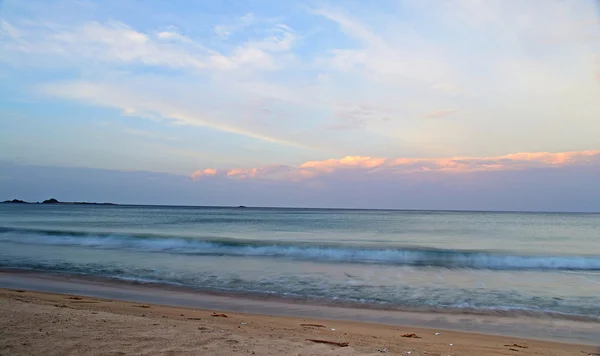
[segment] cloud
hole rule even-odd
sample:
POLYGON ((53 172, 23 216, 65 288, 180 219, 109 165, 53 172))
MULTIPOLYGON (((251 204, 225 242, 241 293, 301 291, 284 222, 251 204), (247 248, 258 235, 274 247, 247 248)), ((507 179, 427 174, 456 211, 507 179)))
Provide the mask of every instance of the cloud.
POLYGON ((60 167, 12 165, 0 162, 0 170, 3 174, 0 195, 4 199, 15 197, 31 201, 40 201, 51 195, 62 201, 105 201, 126 204, 140 204, 226 206, 316 207, 414 209, 429 209, 525 211, 579 211, 600 212, 600 190, 596 178, 600 172, 600 166, 564 166, 560 169, 542 168, 519 171, 482 171, 472 175, 456 174, 445 174, 439 179, 429 179, 432 173, 424 172, 415 176, 401 175, 385 180, 374 177, 370 181, 354 180, 348 174, 324 177, 320 180, 306 179, 295 182, 281 180, 251 179, 231 179, 223 180, 217 176, 194 181, 184 176, 152 172, 60 167))
POLYGON ((20 31, 16 28, 6 21, 2 19, 0 19, 0 34, 13 38, 17 38, 20 37, 20 31))
POLYGON ((374 168, 383 165, 387 160, 383 158, 376 158, 356 156, 347 156, 341 159, 332 159, 320 161, 309 161, 304 163, 300 165, 300 168, 308 168, 313 169, 318 171, 331 172, 338 168, 354 167, 361 168, 367 168, 365 169, 374 168))
POLYGON ((97 107, 110 108, 115 119, 135 117, 154 120, 159 125, 194 125, 194 131, 207 136, 234 160, 241 159, 230 148, 247 139, 269 158, 263 161, 291 163, 307 160, 319 151, 319 158, 350 156, 373 157, 499 156, 508 147, 516 151, 558 151, 596 149, 600 125, 599 85, 596 79, 598 42, 591 41, 598 32, 593 6, 585 2, 543 1, 520 2, 451 0, 438 5, 435 1, 401 2, 384 0, 381 7, 368 6, 359 2, 339 8, 333 4, 309 11, 298 2, 272 7, 246 6, 222 12, 199 4, 191 11, 173 5, 167 13, 150 2, 139 5, 142 12, 158 16, 134 16, 107 5, 98 5, 94 11, 79 11, 68 18, 40 4, 28 6, 15 2, 17 10, 0 19, 0 74, 11 89, 17 83, 21 94, 37 101, 41 95, 75 105, 86 103, 90 112, 97 107), (452 120, 422 120, 451 116, 452 120), (192 13, 205 14, 200 22, 192 13))
POLYGON ((192 51, 185 47, 175 44, 170 44, 163 41, 168 35, 173 39, 176 35, 172 33, 160 32, 155 35, 139 32, 124 23, 114 21, 106 23, 90 22, 75 28, 58 28, 50 31, 39 37, 28 36, 18 41, 20 46, 19 50, 30 53, 37 53, 62 57, 79 58, 83 55, 87 60, 117 63, 138 63, 153 66, 164 66, 172 68, 184 68, 201 69, 209 66, 204 58, 206 50, 201 47, 192 51))
POLYGON ((189 38, 177 32, 173 31, 161 31, 156 34, 157 38, 161 40, 181 41, 182 42, 191 42, 193 41, 189 38))
POLYGON ((189 176, 193 179, 197 179, 201 177, 204 177, 213 176, 217 174, 217 170, 215 169, 207 168, 207 169, 195 171, 189 176))
POLYGON ((445 109, 447 110, 442 110, 430 112, 424 114, 420 116, 423 118, 436 118, 445 117, 453 115, 458 114, 460 111, 456 109, 445 109))
POLYGON ((351 130, 358 129, 363 130, 367 128, 368 124, 378 120, 385 121, 391 120, 390 116, 390 110, 385 108, 363 103, 359 104, 353 104, 341 105, 335 108, 333 123, 327 127, 330 129, 337 130, 351 130))
MULTIPOLYGON (((515 171, 543 168, 557 168, 569 166, 579 166, 594 165, 600 167, 600 150, 589 150, 552 153, 544 152, 517 153, 494 157, 462 157, 440 158, 378 158, 358 156, 349 156, 339 159, 308 161, 297 166, 276 165, 246 169, 212 170, 213 174, 228 178, 280 180, 289 180, 296 181, 327 176, 340 176, 344 179, 370 179, 375 176, 390 179, 394 179, 400 175, 419 173, 461 173, 515 171)), ((192 172, 191 177, 195 179, 205 176, 204 171, 192 172)))
POLYGON ((226 132, 245 136, 264 141, 293 146, 300 146, 300 144, 264 134, 252 130, 251 125, 247 129, 230 124, 220 118, 218 114, 208 117, 197 109, 197 105, 193 98, 187 98, 179 97, 174 100, 169 100, 168 88, 163 88, 157 93, 164 93, 164 96, 141 90, 136 90, 136 83, 131 82, 120 87, 109 83, 73 82, 66 82, 39 86, 39 88, 43 93, 57 97, 83 101, 92 103, 96 105, 118 108, 128 115, 151 118, 161 117, 180 125, 200 126, 207 127, 226 132))
POLYGON ((213 32, 220 37, 225 39, 242 30, 256 23, 258 20, 253 13, 249 12, 227 25, 225 24, 220 24, 213 26, 213 32))
POLYGON ((448 84, 439 83, 435 84, 434 84, 429 87, 433 90, 440 91, 450 95, 455 95, 460 93, 460 90, 456 87, 452 85, 448 84))
POLYGON ((276 26, 268 36, 258 41, 248 41, 235 47, 230 54, 223 54, 185 36, 175 31, 141 32, 119 21, 99 22, 87 22, 78 26, 66 26, 54 24, 35 25, 31 24, 20 29, 4 21, 2 25, 4 36, 7 40, 3 49, 13 52, 61 57, 68 61, 79 60, 98 61, 117 64, 141 64, 151 66, 162 66, 176 69, 197 70, 231 70, 246 66, 256 69, 270 70, 276 68, 271 52, 283 51, 292 48, 293 36, 286 27, 276 26))
POLYGON ((124 115, 155 119, 160 118, 180 124, 202 126, 267 142, 297 147, 303 147, 284 132, 276 132, 274 128, 254 126, 255 119, 249 116, 257 114, 245 106, 247 101, 267 101, 272 96, 280 100, 297 101, 296 93, 286 94, 289 89, 255 79, 261 72, 278 70, 282 61, 279 57, 288 55, 295 42, 295 36, 292 29, 281 23, 272 24, 263 31, 264 36, 251 38, 226 50, 218 51, 209 48, 199 41, 185 36, 174 30, 141 32, 119 21, 105 22, 86 22, 80 25, 61 25, 50 23, 22 23, 20 29, 3 21, 2 38, 7 39, 0 46, 14 58, 32 59, 38 56, 59 59, 38 63, 42 66, 52 63, 69 66, 80 66, 84 72, 92 65, 100 65, 99 73, 109 73, 84 80, 70 80, 39 84, 40 92, 57 98, 80 101, 102 106, 119 109, 124 115), (136 74, 138 66, 175 69, 186 72, 190 77, 159 75, 136 74), (199 92, 204 92, 203 96, 215 98, 219 93, 219 98, 212 101, 197 98, 199 92), (125 75, 105 67, 126 68, 125 75), (226 110, 234 102, 236 109, 226 110), (218 109, 214 103, 221 103, 218 109))
POLYGON ((341 11, 333 9, 318 9, 315 13, 337 24, 347 36, 358 41, 360 45, 350 49, 341 48, 330 51, 330 56, 321 58, 321 63, 325 63, 335 70, 343 72, 357 72, 370 81, 389 83, 400 83, 408 81, 425 82, 433 82, 451 79, 451 74, 443 58, 431 44, 403 28, 395 28, 388 33, 378 33, 369 28, 366 24, 341 11), (413 51, 407 49, 412 47, 413 51))

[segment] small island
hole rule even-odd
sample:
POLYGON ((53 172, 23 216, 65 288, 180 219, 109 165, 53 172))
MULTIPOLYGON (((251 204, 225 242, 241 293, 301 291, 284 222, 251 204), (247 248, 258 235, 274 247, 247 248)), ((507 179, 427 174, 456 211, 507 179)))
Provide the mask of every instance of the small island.
POLYGON ((85 202, 61 202, 54 198, 50 198, 41 202, 28 202, 23 200, 17 199, 7 200, 0 203, 5 204, 48 204, 53 205, 51 204, 72 205, 116 205, 118 204, 110 203, 85 202))
POLYGON ((14 200, 8 200, 1 203, 10 204, 31 204, 27 202, 22 200, 16 199, 12 199, 14 200))

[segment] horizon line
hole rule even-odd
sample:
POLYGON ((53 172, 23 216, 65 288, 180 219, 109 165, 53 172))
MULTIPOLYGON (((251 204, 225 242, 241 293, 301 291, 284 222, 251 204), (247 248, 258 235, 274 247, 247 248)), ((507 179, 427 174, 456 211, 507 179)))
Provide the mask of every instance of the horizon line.
MULTIPOLYGON (((86 205, 110 207, 113 206, 138 207, 153 207, 206 208, 233 209, 286 209, 290 210, 294 209, 301 210, 339 210, 362 211, 393 211, 416 212, 446 212, 479 213, 529 213, 533 214, 537 213, 556 214, 600 214, 600 211, 555 211, 549 210, 545 211, 541 210, 484 210, 462 209, 433 209, 401 208, 362 208, 340 207, 328 207, 274 206, 218 205, 203 205, 169 204, 146 204, 124 203, 98 202, 90 202, 75 201, 71 202, 61 202, 58 204, 43 204, 40 202, 26 202, 22 205, 48 205, 52 206, 61 205, 86 205)), ((6 203, 11 200, 0 201, 0 205, 10 205, 15 203, 6 203)))

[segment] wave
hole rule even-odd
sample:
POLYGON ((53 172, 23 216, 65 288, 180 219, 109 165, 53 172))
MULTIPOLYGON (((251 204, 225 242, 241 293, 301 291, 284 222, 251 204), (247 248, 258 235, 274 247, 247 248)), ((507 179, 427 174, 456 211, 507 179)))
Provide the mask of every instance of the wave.
POLYGON ((25 244, 75 246, 103 249, 118 249, 151 252, 158 252, 190 255, 286 258, 322 262, 365 263, 376 264, 437 267, 444 268, 460 268, 506 270, 515 269, 595 271, 600 271, 600 256, 565 256, 521 255, 490 251, 477 251, 412 247, 399 247, 377 248, 358 246, 322 245, 303 243, 288 243, 269 241, 254 241, 234 239, 206 239, 140 234, 128 234, 96 233, 73 231, 10 228, 0 227, 0 242, 8 242, 25 244))

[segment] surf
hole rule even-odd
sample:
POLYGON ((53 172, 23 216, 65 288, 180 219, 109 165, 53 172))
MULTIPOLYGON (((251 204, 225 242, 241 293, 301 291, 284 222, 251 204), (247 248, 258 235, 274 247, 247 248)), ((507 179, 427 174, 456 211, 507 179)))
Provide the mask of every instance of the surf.
POLYGON ((247 257, 282 258, 327 263, 356 263, 445 268, 459 268, 501 270, 551 270, 600 271, 600 256, 519 255, 496 251, 482 251, 428 248, 415 246, 374 248, 365 246, 330 244, 299 243, 199 237, 195 238, 154 234, 132 234, 42 229, 28 229, 5 227, 0 227, 0 242, 37 245, 75 246, 98 249, 119 249, 146 252, 193 255, 247 257))

